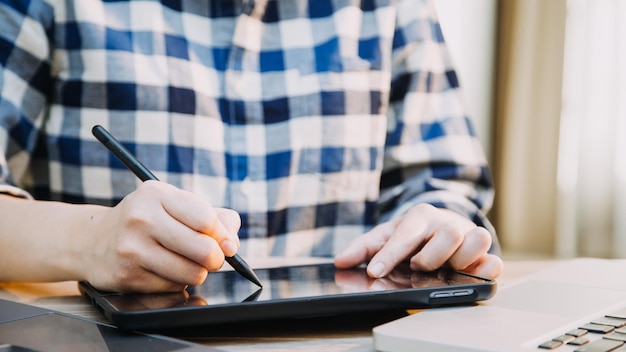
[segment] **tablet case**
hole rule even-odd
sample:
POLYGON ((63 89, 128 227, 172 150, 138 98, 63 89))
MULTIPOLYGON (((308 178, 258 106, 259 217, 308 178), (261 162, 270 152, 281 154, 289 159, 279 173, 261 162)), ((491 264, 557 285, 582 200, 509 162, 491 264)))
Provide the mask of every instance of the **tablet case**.
MULTIPOLYGON (((159 331, 165 329, 281 319, 297 319, 353 313, 398 310, 468 304, 491 298, 496 293, 496 281, 478 278, 462 273, 454 273, 464 280, 469 280, 473 283, 458 283, 442 282, 443 286, 433 286, 419 287, 419 283, 413 283, 416 287, 355 292, 340 292, 332 286, 337 271, 332 264, 317 264, 270 269, 255 269, 264 284, 263 290, 251 284, 232 271, 211 273, 202 286, 192 287, 184 292, 160 294, 124 294, 99 291, 86 282, 81 282, 78 289, 118 328, 145 331, 159 331), (289 287, 302 290, 312 280, 321 281, 324 288, 333 292, 317 294, 320 290, 310 289, 308 293, 293 297, 276 299, 273 295, 289 287), (216 302, 205 302, 214 298, 216 302), (290 277, 294 272, 299 274, 290 277), (321 273, 315 275, 310 272, 321 273)), ((420 273, 444 281, 449 280, 453 272, 448 270, 431 273, 420 273)), ((367 276, 363 268, 358 268, 359 274, 367 276)))

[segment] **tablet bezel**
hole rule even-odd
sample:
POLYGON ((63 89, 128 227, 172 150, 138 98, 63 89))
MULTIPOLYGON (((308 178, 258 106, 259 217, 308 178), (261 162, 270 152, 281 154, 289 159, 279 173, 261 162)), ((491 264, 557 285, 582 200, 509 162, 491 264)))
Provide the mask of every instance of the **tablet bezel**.
MULTIPOLYGON (((491 298, 496 292, 497 285, 495 281, 460 272, 454 273, 467 277, 477 279, 477 283, 430 287, 416 287, 379 291, 353 292, 260 301, 250 300, 242 302, 218 304, 207 306, 197 306, 180 304, 176 307, 138 310, 123 310, 124 301, 150 297, 150 295, 124 294, 100 291, 86 282, 79 282, 79 291, 108 318, 111 323, 122 329, 150 331, 166 329, 280 319, 303 318, 372 311, 418 309, 444 306, 470 304, 491 298)), ((266 270, 318 267, 322 266, 329 270, 333 263, 316 263, 285 267, 256 269, 258 274, 266 270)), ((224 275, 235 275, 233 271, 221 271, 210 274, 204 284, 213 284, 224 275)), ((356 270, 365 270, 363 267, 356 270)))

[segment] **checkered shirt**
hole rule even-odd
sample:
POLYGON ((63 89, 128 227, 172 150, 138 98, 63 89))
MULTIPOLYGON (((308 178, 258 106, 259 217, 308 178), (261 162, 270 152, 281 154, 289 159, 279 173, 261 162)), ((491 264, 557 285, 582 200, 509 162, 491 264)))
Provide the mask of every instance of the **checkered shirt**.
POLYGON ((418 0, 379 1, 305 0, 0 0, 0 192, 43 200, 114 205, 137 187, 139 180, 91 136, 91 127, 99 123, 109 130, 161 180, 200 195, 215 206, 234 208, 242 217, 240 253, 245 256, 331 256, 374 225, 405 213, 413 205, 424 202, 455 210, 495 233, 484 214, 491 206, 493 191, 484 155, 460 96, 460 90, 432 3, 418 0))

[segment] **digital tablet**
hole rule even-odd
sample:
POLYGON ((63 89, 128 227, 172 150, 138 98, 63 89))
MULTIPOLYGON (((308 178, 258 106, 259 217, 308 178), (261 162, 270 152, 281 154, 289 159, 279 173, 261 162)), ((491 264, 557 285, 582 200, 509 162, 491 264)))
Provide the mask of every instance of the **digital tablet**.
POLYGON ((206 325, 309 317, 397 309, 414 309, 450 305, 468 304, 491 298, 497 289, 495 281, 451 270, 443 269, 433 272, 412 272, 407 265, 401 265, 383 279, 369 278, 364 267, 338 270, 332 263, 323 263, 273 268, 254 269, 262 284, 261 288, 248 281, 235 271, 210 272, 203 285, 191 287, 182 292, 158 294, 124 294, 100 291, 85 282, 79 283, 79 289, 112 323, 122 329, 143 330, 156 330, 206 325))

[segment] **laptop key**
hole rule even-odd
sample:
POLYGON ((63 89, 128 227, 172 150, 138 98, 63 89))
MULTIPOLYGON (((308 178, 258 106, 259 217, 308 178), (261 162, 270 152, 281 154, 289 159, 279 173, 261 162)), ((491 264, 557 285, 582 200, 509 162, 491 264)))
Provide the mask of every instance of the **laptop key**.
POLYGON ((579 327, 582 329, 586 330, 590 332, 597 333, 605 334, 614 331, 615 328, 611 326, 606 325, 602 325, 590 323, 589 323, 579 327))
POLYGON ((626 334, 617 332, 613 332, 613 333, 603 336, 603 338, 614 340, 623 341, 621 342, 626 342, 626 334))
POLYGON ((554 340, 549 340, 551 341, 547 341, 539 345, 538 348, 545 349, 550 349, 548 350, 554 349, 563 345, 563 342, 554 340))
POLYGON ((592 320, 591 323, 603 325, 607 325, 612 326, 616 328, 620 328, 626 326, 626 319, 619 318, 607 316, 592 320))
POLYGON ((588 333, 588 331, 583 329, 579 329, 574 329, 567 332, 565 333, 568 335, 570 335, 576 337, 580 337, 588 333))
POLYGON ((554 341, 559 341, 563 343, 567 343, 575 339, 575 337, 570 335, 564 334, 566 335, 563 335, 553 338, 554 341))
POLYGON ((569 345, 577 346, 581 346, 586 344, 589 343, 589 339, 585 337, 579 337, 572 340, 567 343, 569 345))
POLYGON ((626 319, 626 308, 623 308, 623 309, 613 312, 609 314, 606 314, 607 317, 612 317, 617 318, 626 319))
POLYGON ((607 352, 612 351, 623 345, 624 343, 620 341, 604 339, 599 339, 581 347, 575 350, 574 352, 607 352))

